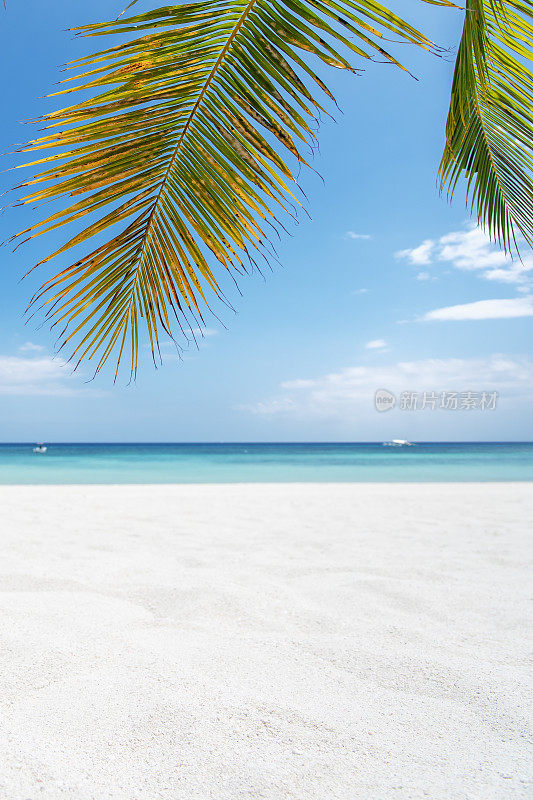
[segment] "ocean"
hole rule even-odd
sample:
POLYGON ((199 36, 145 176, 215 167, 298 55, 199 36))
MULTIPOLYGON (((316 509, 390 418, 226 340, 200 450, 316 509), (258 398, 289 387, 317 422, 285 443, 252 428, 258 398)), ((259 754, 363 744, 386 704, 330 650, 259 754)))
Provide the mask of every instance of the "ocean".
POLYGON ((35 454, 30 443, 0 444, 0 484, 130 484, 296 482, 446 482, 533 481, 533 443, 425 443, 403 448, 383 447, 381 443, 289 443, 161 444, 49 443, 46 454, 35 454))

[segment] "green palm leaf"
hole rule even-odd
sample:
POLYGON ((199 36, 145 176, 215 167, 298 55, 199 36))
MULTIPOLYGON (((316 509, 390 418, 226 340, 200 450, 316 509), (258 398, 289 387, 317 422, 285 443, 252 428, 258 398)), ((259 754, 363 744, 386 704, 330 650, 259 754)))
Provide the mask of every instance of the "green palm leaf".
POLYGON ((446 129, 446 145, 440 168, 441 188, 447 187, 450 194, 454 192, 460 177, 465 175, 471 204, 476 206, 477 217, 493 237, 510 251, 520 234, 529 244, 533 244, 533 120, 533 76, 528 66, 533 49, 533 6, 529 0, 467 0, 464 28, 455 67, 450 108, 446 129))
POLYGON ((269 231, 295 206, 293 173, 305 162, 303 152, 314 139, 317 118, 332 95, 312 67, 313 60, 354 72, 354 60, 377 59, 400 65, 383 43, 391 38, 432 50, 429 39, 373 0, 207 0, 170 7, 78 30, 87 37, 129 34, 129 40, 72 63, 76 73, 58 95, 90 90, 90 98, 45 116, 46 134, 22 149, 39 152, 38 173, 27 185, 33 188, 23 199, 24 204, 71 198, 69 204, 17 235, 25 240, 88 217, 87 227, 42 261, 39 266, 96 237, 92 249, 46 282, 31 302, 46 306, 46 317, 60 329, 60 346, 70 343, 73 360, 95 359, 96 372, 112 357, 117 366, 127 353, 133 374, 137 369, 140 321, 146 326, 154 355, 161 335, 201 324, 211 296, 222 296, 217 272, 240 273, 268 254, 269 231))

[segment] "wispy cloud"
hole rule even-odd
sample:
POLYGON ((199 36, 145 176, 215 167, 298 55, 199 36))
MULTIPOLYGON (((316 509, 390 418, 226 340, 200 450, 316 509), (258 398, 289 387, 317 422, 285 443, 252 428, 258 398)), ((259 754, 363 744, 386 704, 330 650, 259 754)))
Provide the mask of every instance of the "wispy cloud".
POLYGON ((467 270, 493 269, 511 262, 511 258, 495 246, 481 228, 475 227, 465 231, 454 231, 439 238, 439 246, 436 253, 436 258, 440 261, 451 262, 456 268, 467 270))
POLYGON ((513 318, 533 316, 533 296, 529 296, 510 299, 497 299, 483 300, 470 303, 439 308, 430 311, 421 316, 420 321, 451 321, 496 319, 513 318))
POLYGON ((383 339, 377 339, 366 342, 365 349, 377 350, 382 349, 387 347, 387 342, 383 339))
POLYGON ((533 276, 533 255, 526 255, 520 260, 507 254, 495 246, 481 228, 474 227, 467 230, 451 232, 442 236, 436 241, 428 239, 418 246, 398 251, 395 256, 416 265, 428 265, 434 263, 447 263, 460 270, 477 271, 481 277, 487 280, 519 285, 529 285, 533 276))
POLYGON ((298 379, 284 382, 280 387, 280 391, 272 397, 246 407, 247 411, 260 415, 298 417, 302 418, 325 417, 336 417, 344 419, 356 419, 371 408, 375 391, 379 388, 386 388, 395 393, 406 391, 497 391, 508 399, 512 397, 529 397, 533 395, 533 360, 496 354, 484 359, 467 359, 455 358, 409 361, 381 366, 354 366, 313 379, 298 379))
POLYGON ((530 284, 532 275, 528 274, 533 271, 533 257, 529 257, 521 261, 513 261, 510 265, 505 268, 493 268, 486 271, 483 275, 484 278, 505 283, 516 284, 523 284, 519 288, 520 291, 526 291, 530 288, 530 284))
MULTIPOLYGON (((205 328, 196 327, 191 330, 185 330, 185 334, 189 337, 193 337, 196 339, 209 338, 217 335, 221 332, 217 329, 207 327, 205 328)), ((159 346, 163 351, 168 349, 173 350, 179 349, 177 343, 171 340, 165 340, 160 342, 159 346)))
POLYGON ((197 337, 210 337, 215 336, 219 334, 219 330, 217 329, 207 327, 205 328, 193 328, 192 333, 197 337))
POLYGON ((370 291, 366 288, 362 288, 355 290, 351 293, 354 295, 358 295, 367 293, 370 291))
POLYGON ((44 346, 28 341, 18 347, 19 352, 38 353, 43 353, 46 349, 44 346))
POLYGON ((71 376, 72 367, 60 359, 47 356, 30 358, 26 357, 0 355, 0 394, 17 395, 41 395, 70 396, 90 394, 101 394, 101 392, 93 389, 79 387, 71 376))
POLYGON ((358 240, 369 240, 372 238, 369 234, 365 234, 357 233, 353 231, 347 231, 344 236, 345 239, 358 240))
POLYGON ((423 242, 415 248, 400 250, 395 253, 395 258, 405 258, 415 265, 426 265, 432 263, 432 256, 435 246, 435 241, 428 239, 423 242))

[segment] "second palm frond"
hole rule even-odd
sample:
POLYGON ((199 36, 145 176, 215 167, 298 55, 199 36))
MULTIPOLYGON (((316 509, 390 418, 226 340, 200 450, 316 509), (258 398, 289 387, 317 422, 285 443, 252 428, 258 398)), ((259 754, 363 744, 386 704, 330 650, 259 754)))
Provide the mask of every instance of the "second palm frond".
POLYGON ((468 194, 479 222, 508 252, 516 249, 520 237, 533 246, 533 77, 530 67, 533 50, 533 4, 528 0, 467 0, 464 28, 455 67, 450 108, 446 128, 446 145, 440 168, 441 186, 453 194, 460 177, 466 177, 468 194))

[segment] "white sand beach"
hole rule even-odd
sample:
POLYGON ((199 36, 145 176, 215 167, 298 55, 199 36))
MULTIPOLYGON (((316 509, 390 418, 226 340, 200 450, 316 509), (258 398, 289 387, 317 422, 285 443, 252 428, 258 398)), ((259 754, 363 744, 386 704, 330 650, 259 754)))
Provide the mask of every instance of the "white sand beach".
POLYGON ((528 565, 533 515, 533 486, 517 484, 334 484, 0 487, 1 569, 0 797, 4 800, 384 800, 499 800, 532 797, 528 776, 528 565))

